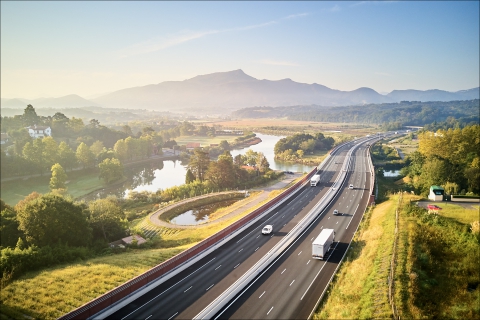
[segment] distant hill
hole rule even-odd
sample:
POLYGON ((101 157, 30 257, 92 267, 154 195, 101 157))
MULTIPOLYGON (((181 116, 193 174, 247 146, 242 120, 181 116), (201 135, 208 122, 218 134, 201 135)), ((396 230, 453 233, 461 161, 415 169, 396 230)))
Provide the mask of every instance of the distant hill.
POLYGON ((396 103, 369 104, 365 105, 333 107, 328 107, 315 105, 301 106, 277 107, 256 107, 240 109, 232 113, 233 118, 286 118, 292 120, 327 122, 339 122, 360 123, 379 124, 397 122, 407 125, 421 126, 435 122, 443 122, 451 117, 456 119, 463 123, 479 123, 480 99, 474 99, 472 100, 450 101, 446 102, 440 101, 434 101, 424 102, 416 101, 412 102, 404 101, 396 103))
POLYGON ((124 89, 101 95, 94 99, 88 100, 76 95, 70 95, 58 98, 45 98, 33 100, 19 99, 2 100, 2 107, 23 108, 30 103, 36 108, 77 108, 89 106, 95 106, 111 108, 146 109, 160 111, 183 112, 188 111, 189 113, 202 112, 227 114, 235 110, 257 106, 268 106, 273 107, 303 105, 344 106, 388 103, 404 101, 446 101, 479 99, 479 88, 454 92, 438 90, 395 90, 385 95, 381 94, 370 88, 363 87, 352 91, 344 91, 332 89, 316 83, 310 84, 296 82, 290 79, 285 79, 274 81, 264 79, 260 80, 245 74, 241 69, 227 72, 220 72, 198 76, 182 81, 167 81, 162 83, 124 89))
POLYGON ((2 108, 25 108, 29 104, 33 105, 36 108, 78 108, 92 106, 98 106, 98 104, 74 94, 56 98, 41 98, 32 100, 26 99, 17 98, 13 99, 2 99, 2 108))

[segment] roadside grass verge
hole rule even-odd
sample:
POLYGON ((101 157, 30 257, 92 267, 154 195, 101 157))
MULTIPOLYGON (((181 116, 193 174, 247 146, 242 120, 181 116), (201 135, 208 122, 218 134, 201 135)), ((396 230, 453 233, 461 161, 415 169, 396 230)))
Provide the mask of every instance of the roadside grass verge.
POLYGON ((478 219, 478 209, 469 210, 453 204, 441 204, 443 209, 438 215, 428 214, 427 210, 418 207, 413 203, 409 203, 409 198, 405 197, 405 204, 400 216, 398 266, 396 272, 395 300, 401 318, 412 318, 416 319, 425 318, 480 319, 480 278, 478 269, 480 264, 480 238, 478 234, 473 234, 470 228, 470 222, 478 219))
POLYGON ((397 196, 394 196, 366 212, 343 263, 333 280, 322 302, 314 315, 313 319, 342 319, 365 318, 388 318, 392 315, 388 301, 388 274, 394 236, 395 220, 395 212, 397 196))
POLYGON ((124 253, 95 258, 73 264, 60 266, 36 272, 30 272, 1 289, 0 295, 1 299, 0 312, 4 318, 24 319, 24 315, 38 319, 48 319, 57 318, 97 297, 142 273, 188 248, 180 246, 175 248, 143 250, 130 250, 124 253))

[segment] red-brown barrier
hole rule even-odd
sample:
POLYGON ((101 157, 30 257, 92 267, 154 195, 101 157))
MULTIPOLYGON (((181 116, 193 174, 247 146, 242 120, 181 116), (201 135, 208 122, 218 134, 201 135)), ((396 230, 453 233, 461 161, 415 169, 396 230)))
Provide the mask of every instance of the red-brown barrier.
POLYGON ((170 271, 194 257, 226 237, 241 227, 281 201, 292 193, 316 172, 316 167, 301 180, 270 201, 253 211, 248 215, 200 242, 196 245, 188 249, 169 259, 138 276, 117 287, 97 298, 70 312, 59 318, 63 320, 72 319, 86 319, 105 309, 129 295, 148 284, 156 280, 170 271))

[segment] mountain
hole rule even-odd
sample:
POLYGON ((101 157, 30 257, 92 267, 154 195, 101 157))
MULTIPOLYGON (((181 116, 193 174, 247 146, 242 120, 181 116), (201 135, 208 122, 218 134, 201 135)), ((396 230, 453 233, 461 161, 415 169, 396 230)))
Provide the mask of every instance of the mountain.
POLYGON ((452 92, 437 90, 395 90, 385 95, 381 94, 370 88, 363 87, 352 91, 344 91, 332 89, 316 83, 310 84, 296 82, 288 78, 274 81, 265 79, 260 80, 246 74, 241 69, 232 71, 200 75, 181 81, 167 81, 162 83, 124 89, 101 95, 96 98, 88 100, 76 95, 70 95, 58 98, 43 98, 34 100, 18 99, 2 100, 2 107, 25 108, 27 104, 31 104, 36 108, 75 108, 93 106, 112 108, 145 109, 161 111, 177 111, 220 113, 229 113, 239 109, 260 106, 276 107, 281 106, 315 105, 328 106, 344 106, 388 103, 404 101, 447 101, 479 99, 479 88, 452 92))
POLYGON ((4 108, 25 108, 29 104, 33 105, 36 108, 75 108, 93 106, 98 106, 98 104, 74 94, 56 98, 40 98, 32 100, 26 99, 14 98, 16 99, 2 99, 1 106, 4 108))
POLYGON ((478 99, 480 91, 479 92, 479 87, 471 89, 454 92, 443 91, 437 89, 424 91, 416 90, 395 90, 386 95, 390 98, 395 102, 404 101, 444 101, 467 100, 478 99))
POLYGON ((125 89, 111 93, 95 99, 98 104, 108 107, 145 108, 159 110, 187 109, 206 108, 229 111, 245 107, 264 105, 273 106, 283 106, 305 104, 344 105, 388 102, 388 98, 368 88, 361 88, 354 91, 344 91, 334 90, 318 84, 308 84, 295 82, 290 79, 286 79, 275 81, 257 79, 246 74, 241 70, 229 71, 197 76, 183 81, 168 81, 153 85, 125 89))
POLYGON ((227 112, 247 107, 260 106, 271 106, 314 105, 335 106, 360 105, 374 103, 381 103, 398 102, 406 100, 425 101, 439 101, 466 100, 478 98, 479 92, 478 88, 463 91, 453 92, 438 90, 421 91, 417 90, 395 90, 385 96, 370 88, 361 88, 351 91, 345 91, 335 90, 319 84, 310 84, 300 83, 287 79, 275 81, 264 79, 260 80, 245 74, 241 69, 227 72, 221 72, 198 76, 182 81, 170 81, 144 86, 124 89, 99 97, 94 100, 100 105, 107 107, 132 108, 142 108, 158 110, 196 111, 207 110, 227 112))

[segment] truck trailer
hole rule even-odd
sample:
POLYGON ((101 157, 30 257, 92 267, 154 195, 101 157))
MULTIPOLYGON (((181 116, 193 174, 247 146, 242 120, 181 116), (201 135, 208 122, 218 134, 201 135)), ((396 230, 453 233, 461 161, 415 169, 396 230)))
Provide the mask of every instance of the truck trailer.
POLYGON ((315 174, 315 176, 314 174, 310 181, 310 186, 316 186, 320 180, 320 176, 319 174, 315 174))
POLYGON ((323 229, 322 231, 314 241, 313 240, 312 247, 312 258, 314 259, 318 259, 323 260, 326 254, 327 254, 335 240, 335 233, 334 229, 323 229))

